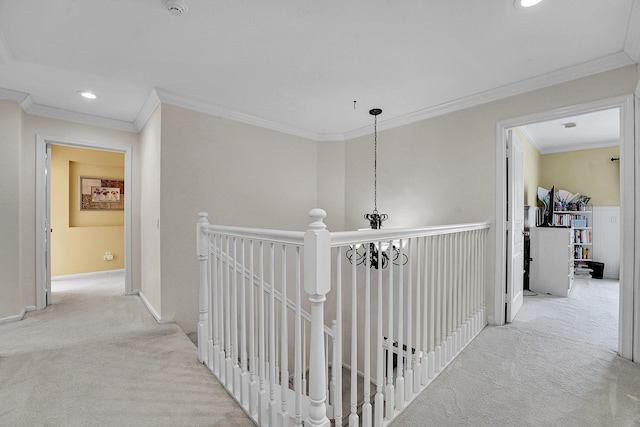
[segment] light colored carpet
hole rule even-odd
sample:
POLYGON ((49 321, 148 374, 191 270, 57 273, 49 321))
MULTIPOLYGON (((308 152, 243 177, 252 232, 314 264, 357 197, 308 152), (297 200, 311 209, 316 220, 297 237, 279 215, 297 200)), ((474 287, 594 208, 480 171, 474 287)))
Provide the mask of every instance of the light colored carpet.
POLYGON ((544 295, 526 297, 524 306, 513 323, 502 327, 487 327, 477 337, 394 422, 395 426, 640 426, 640 366, 617 357, 618 282, 606 280, 578 280, 569 298, 561 298, 544 295))
POLYGON ((176 324, 157 324, 137 296, 124 296, 124 281, 121 274, 94 275, 91 280, 81 279, 54 282, 53 304, 45 310, 29 313, 23 321, 0 325, 0 426, 250 426, 254 425, 206 368, 198 362, 195 346, 176 324))

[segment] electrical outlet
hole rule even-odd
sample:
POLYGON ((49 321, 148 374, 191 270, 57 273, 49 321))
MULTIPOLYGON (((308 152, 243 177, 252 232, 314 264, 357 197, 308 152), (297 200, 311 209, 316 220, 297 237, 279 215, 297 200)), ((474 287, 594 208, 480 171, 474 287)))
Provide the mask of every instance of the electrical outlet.
POLYGON ((112 253, 110 252, 106 252, 104 256, 104 260, 107 261, 112 261, 114 257, 112 253))

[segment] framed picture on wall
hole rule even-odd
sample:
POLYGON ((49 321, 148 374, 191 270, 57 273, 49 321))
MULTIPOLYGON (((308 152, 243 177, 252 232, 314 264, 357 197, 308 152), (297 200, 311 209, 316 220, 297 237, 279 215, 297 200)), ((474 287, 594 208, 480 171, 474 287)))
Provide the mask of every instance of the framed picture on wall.
POLYGON ((80 211, 120 210, 124 210, 124 180, 120 180, 86 177, 80 177, 79 190, 80 211))

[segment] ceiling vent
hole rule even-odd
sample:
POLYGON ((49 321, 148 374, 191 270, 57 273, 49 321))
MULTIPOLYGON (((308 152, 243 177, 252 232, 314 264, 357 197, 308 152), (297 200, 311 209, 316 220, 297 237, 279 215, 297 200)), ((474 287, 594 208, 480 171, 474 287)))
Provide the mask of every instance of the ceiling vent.
POLYGON ((165 3, 166 9, 174 15, 179 16, 187 12, 187 5, 177 0, 166 0, 165 3))

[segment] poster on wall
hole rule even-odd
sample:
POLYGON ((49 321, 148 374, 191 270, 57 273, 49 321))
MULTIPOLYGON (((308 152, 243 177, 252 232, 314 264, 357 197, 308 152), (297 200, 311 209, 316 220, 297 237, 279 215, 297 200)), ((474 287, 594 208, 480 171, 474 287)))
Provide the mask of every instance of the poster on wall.
POLYGON ((84 177, 80 177, 80 211, 111 210, 124 210, 124 180, 107 179, 84 177))

